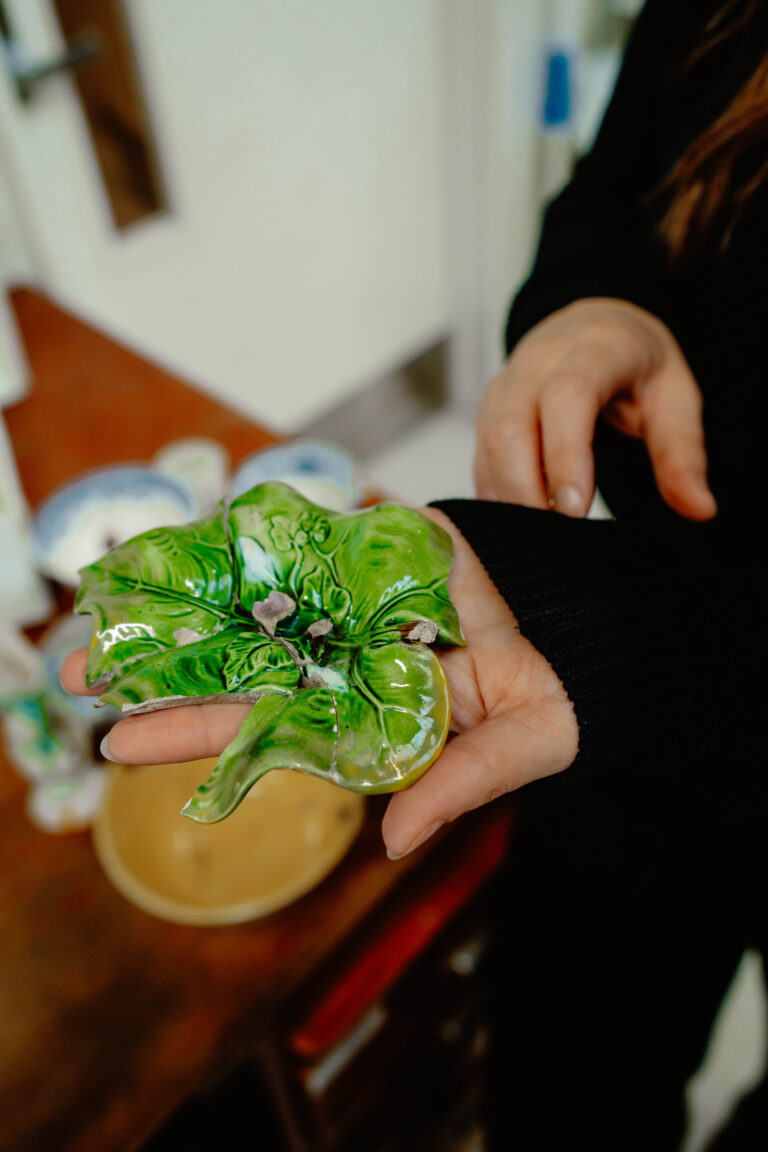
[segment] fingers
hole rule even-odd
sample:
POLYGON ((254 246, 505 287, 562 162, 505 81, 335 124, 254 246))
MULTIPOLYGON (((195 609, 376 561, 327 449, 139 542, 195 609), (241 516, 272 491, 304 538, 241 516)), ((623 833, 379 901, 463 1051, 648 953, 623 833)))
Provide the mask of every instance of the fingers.
POLYGON ((580 301, 551 315, 533 328, 516 348, 504 369, 490 384, 478 421, 478 446, 475 473, 479 497, 504 500, 541 508, 549 506, 574 517, 586 515, 594 493, 593 438, 596 419, 601 410, 622 432, 645 440, 661 495, 673 509, 693 519, 704 520, 716 514, 716 503, 707 483, 700 392, 673 334, 658 318, 625 301, 595 299, 580 301))
POLYGON ((389 856, 397 858, 419 846, 443 824, 531 781, 566 768, 575 758, 578 740, 576 721, 571 708, 564 707, 562 697, 554 697, 549 701, 537 700, 529 707, 489 719, 449 741, 439 759, 413 786, 393 796, 383 819, 382 832, 389 856))
POLYGON ((511 359, 505 371, 492 381, 478 423, 478 449, 475 468, 477 491, 480 498, 505 500, 533 507, 551 507, 567 515, 580 517, 587 514, 594 494, 594 471, 592 445, 597 415, 612 396, 647 372, 647 359, 637 342, 601 339, 584 339, 560 348, 556 356, 526 349, 520 357, 511 359))
POLYGON ((63 687, 69 692, 75 694, 99 696, 104 688, 87 688, 86 683, 86 672, 88 656, 88 648, 81 648, 68 654, 61 667, 60 678, 63 687))
POLYGON ((587 514, 594 495, 594 462, 592 446, 598 415, 613 396, 640 382, 649 364, 640 346, 633 342, 589 340, 573 346, 554 368, 540 391, 539 412, 541 425, 542 455, 552 507, 558 512, 580 518, 587 514))
POLYGON ((219 755, 235 736, 252 706, 236 704, 191 704, 191 705, 161 710, 121 720, 110 731, 103 751, 108 754, 108 758, 124 764, 175 763, 219 755))
MULTIPOLYGON (((253 705, 223 704, 192 704, 123 719, 112 727, 103 750, 109 759, 125 764, 176 763, 218 755, 235 736, 253 705)), ((70 653, 64 660, 61 671, 61 681, 66 690, 77 694, 100 695, 104 688, 86 689, 85 678, 88 650, 83 648, 70 653)))
POLYGON ((678 367, 674 374, 663 374, 649 387, 645 409, 645 441, 651 459, 658 488, 663 498, 674 510, 691 519, 701 521, 709 519, 716 514, 717 504, 707 482, 707 464, 702 417, 702 399, 697 384, 686 366, 685 371, 678 367))
POLYGON ((485 403, 478 420, 478 445, 475 462, 475 484, 480 499, 501 500, 541 508, 549 506, 540 453, 538 414, 535 395, 530 388, 523 387, 513 366, 509 365, 506 372, 496 377, 489 386, 485 403))
POLYGON ((546 474, 550 505, 557 511, 576 518, 586 515, 594 494, 594 469, 592 448, 595 426, 607 382, 589 367, 565 362, 549 381, 540 398, 540 413, 543 466, 546 474))

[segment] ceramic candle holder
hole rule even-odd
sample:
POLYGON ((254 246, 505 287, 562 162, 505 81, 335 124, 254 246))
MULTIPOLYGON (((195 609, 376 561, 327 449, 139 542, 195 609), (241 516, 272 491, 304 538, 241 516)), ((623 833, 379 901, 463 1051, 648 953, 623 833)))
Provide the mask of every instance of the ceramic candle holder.
POLYGON ((139 535, 82 570, 75 610, 93 615, 94 630, 87 675, 89 685, 105 687, 100 700, 130 715, 199 701, 250 702, 252 709, 207 782, 199 787, 182 811, 201 823, 214 823, 231 813, 258 779, 275 768, 299 769, 361 793, 393 792, 414 782, 439 755, 449 730, 449 695, 442 668, 429 644, 463 645, 459 621, 446 589, 452 551, 450 537, 432 521, 403 506, 386 503, 361 511, 340 514, 315 505, 286 484, 265 482, 185 527, 158 529, 139 535))

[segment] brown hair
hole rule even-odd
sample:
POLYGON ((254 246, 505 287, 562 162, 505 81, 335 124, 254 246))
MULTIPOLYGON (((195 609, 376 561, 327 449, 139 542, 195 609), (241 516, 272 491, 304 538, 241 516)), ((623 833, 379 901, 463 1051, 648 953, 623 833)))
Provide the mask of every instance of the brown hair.
MULTIPOLYGON (((711 234, 717 222, 722 224, 721 247, 727 246, 734 227, 749 198, 768 178, 768 155, 746 167, 749 174, 739 173, 736 168, 754 147, 768 142, 768 52, 721 115, 690 143, 658 190, 671 198, 659 229, 672 259, 676 259, 686 250, 711 234)), ((761 0, 727 0, 707 27, 707 38, 687 60, 687 69, 715 46, 751 20, 761 6, 761 0)))

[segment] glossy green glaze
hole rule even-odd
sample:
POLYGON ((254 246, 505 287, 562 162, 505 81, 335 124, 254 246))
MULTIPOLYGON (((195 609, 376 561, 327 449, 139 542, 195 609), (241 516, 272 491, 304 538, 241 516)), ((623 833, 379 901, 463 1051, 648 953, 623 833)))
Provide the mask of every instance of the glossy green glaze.
POLYGON ((426 644, 463 645, 458 618, 446 590, 453 545, 447 533, 417 512, 396 504, 381 504, 364 511, 340 514, 315 506, 285 484, 262 484, 187 527, 153 530, 122 545, 82 571, 75 610, 95 617, 87 683, 106 687, 100 700, 130 714, 202 700, 251 701, 255 704, 234 741, 225 749, 210 780, 199 788, 183 812, 204 823, 228 816, 260 776, 275 768, 299 768, 360 792, 391 792, 412 783, 437 757, 449 731, 448 689, 440 663, 426 644))

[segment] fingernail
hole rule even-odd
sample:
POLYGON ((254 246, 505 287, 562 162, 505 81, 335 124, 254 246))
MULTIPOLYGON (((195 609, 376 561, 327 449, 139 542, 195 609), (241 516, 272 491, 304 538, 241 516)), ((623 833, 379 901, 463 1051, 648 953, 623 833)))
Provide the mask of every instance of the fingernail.
POLYGON ((706 479, 697 477, 695 483, 698 496, 716 510, 717 508, 717 502, 710 488, 706 479))
POLYGON ((569 516, 576 517, 583 515, 583 502, 581 494, 575 486, 566 484, 558 487, 555 492, 554 505, 555 509, 559 512, 569 516))
POLYGON ((411 853, 427 841, 446 822, 443 820, 438 820, 429 826, 401 853, 393 853, 387 848, 387 855, 390 860, 395 861, 403 858, 411 853))
POLYGON ((103 758, 111 762, 120 763, 115 757, 110 754, 109 747, 109 733, 103 737, 103 738, 100 744, 100 753, 103 758))

